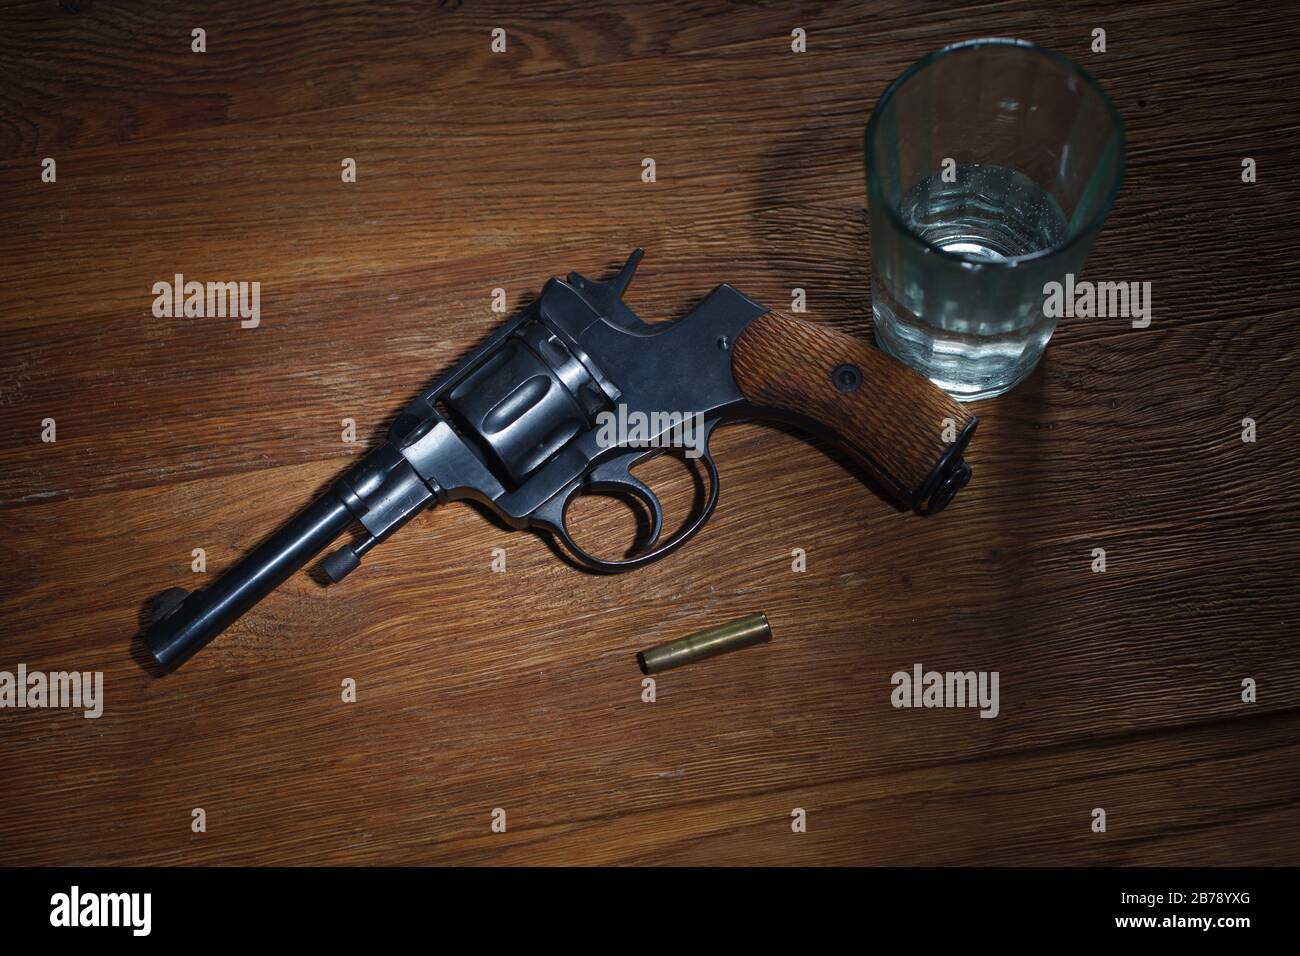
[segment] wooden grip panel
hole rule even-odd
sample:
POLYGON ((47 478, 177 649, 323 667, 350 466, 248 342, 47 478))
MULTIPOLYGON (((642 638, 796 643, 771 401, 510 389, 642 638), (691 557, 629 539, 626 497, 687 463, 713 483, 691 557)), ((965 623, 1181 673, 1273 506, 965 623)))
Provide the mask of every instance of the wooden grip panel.
POLYGON ((953 448, 953 436, 964 437, 974 417, 938 387, 887 354, 854 337, 771 310, 748 325, 734 344, 732 363, 734 377, 746 399, 757 405, 813 420, 853 450, 911 506, 926 492, 935 470, 953 448))

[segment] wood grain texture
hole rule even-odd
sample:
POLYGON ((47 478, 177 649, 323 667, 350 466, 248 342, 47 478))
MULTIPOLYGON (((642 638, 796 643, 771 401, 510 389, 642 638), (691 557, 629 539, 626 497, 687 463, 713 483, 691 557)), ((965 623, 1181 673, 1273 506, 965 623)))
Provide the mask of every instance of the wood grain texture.
POLYGON ((742 393, 754 404, 809 418, 847 444, 902 493, 902 501, 909 502, 918 495, 972 418, 972 414, 920 375, 858 338, 770 311, 749 324, 734 343, 731 368, 742 393), (849 376, 837 385, 836 375, 849 376))
MULTIPOLYGON (((0 4, 0 649, 0 669, 103 671, 105 714, 0 709, 0 843, 5 863, 1300 863, 1299 483, 1300 247, 1290 212, 1300 205, 1294 54, 1300 30, 1287 8, 1197 2, 892 4, 538 3, 88 3, 0 4), (817 327, 869 337, 869 237, 863 221, 862 128, 888 81, 943 43, 983 35, 1019 35, 1079 59, 1111 93, 1128 125, 1127 183, 1087 267, 1093 277, 1153 282, 1152 327, 1108 319, 1063 320, 1034 376, 1007 396, 975 405, 974 481, 943 514, 924 519, 892 511, 828 448, 755 423, 726 428, 712 442, 723 485, 718 514, 681 553, 632 575, 598 578, 568 568, 540 538, 508 533, 466 506, 422 514, 337 588, 298 574, 176 674, 154 679, 131 656, 144 602, 165 586, 202 584, 191 550, 205 548, 210 575, 230 564, 344 470, 411 397, 498 324, 493 289, 518 308, 553 274, 607 275, 638 244, 648 249, 628 303, 648 321, 681 316, 720 281, 778 309, 801 287, 817 327), (656 703, 644 703, 636 650, 761 608, 773 624, 772 644, 658 676, 656 703), (1001 714, 892 708, 890 676, 914 665, 1000 671, 1001 714), (151 316, 152 285, 179 272, 195 279, 261 281, 261 324, 151 316), (193 27, 208 29, 208 53, 188 52, 193 27), (790 832, 792 808, 809 810, 808 833, 790 832), (357 159, 357 183, 340 182, 341 158, 357 159), (1241 182, 1241 158, 1257 160, 1259 182, 1241 182), (1089 51, 1093 28, 1107 29, 1108 52, 1089 51), (58 160, 57 183, 39 180, 45 156, 58 160), (794 27, 807 30, 808 52, 790 52, 794 27), (507 809, 508 832, 490 832, 495 807, 507 809), (489 50, 496 26, 508 31, 507 53, 489 50), (1096 806, 1108 811, 1106 834, 1089 829, 1096 806), (642 158, 656 158, 657 182, 641 181, 642 158), (190 830, 193 808, 207 811, 207 833, 190 830), (58 441, 40 441, 43 419, 57 420, 58 441), (1258 701, 1242 703, 1242 679, 1258 682, 1258 701), (358 442, 340 441, 343 418, 356 421, 358 442), (343 679, 357 681, 357 703, 340 700, 343 679)), ((624 513, 594 506, 581 517, 592 540, 627 533, 624 513)), ((684 475, 654 472, 672 522, 690 502, 684 475)))

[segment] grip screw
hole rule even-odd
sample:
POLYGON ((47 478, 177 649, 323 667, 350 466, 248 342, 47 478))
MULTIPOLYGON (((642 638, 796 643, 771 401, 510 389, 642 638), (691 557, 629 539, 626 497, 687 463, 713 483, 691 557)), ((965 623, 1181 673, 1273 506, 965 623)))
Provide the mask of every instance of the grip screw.
POLYGON ((862 373, 856 366, 850 363, 838 365, 831 373, 831 378, 834 385, 838 390, 845 394, 852 393, 862 384, 862 373))

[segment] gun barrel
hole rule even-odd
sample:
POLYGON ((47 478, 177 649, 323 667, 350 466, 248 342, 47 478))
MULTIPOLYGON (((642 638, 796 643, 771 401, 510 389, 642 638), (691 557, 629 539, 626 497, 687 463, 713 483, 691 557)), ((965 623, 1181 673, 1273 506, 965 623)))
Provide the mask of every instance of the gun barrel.
POLYGON ((353 514, 332 489, 317 499, 287 524, 223 574, 210 586, 189 594, 155 621, 145 634, 145 645, 157 663, 167 669, 175 668, 187 660, 333 541, 353 520, 353 514))

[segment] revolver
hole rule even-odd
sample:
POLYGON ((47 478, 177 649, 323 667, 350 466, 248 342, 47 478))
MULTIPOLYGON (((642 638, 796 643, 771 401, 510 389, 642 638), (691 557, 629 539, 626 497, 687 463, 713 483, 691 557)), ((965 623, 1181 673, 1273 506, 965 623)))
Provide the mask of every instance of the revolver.
POLYGON ((429 507, 469 498, 489 508, 509 526, 553 535, 573 563, 592 572, 630 571, 669 554, 699 532, 718 505, 720 479, 707 442, 719 424, 754 419, 784 423, 822 436, 847 449, 874 487, 899 509, 929 515, 944 508, 972 476, 963 454, 979 420, 922 376, 857 338, 768 309, 722 283, 679 321, 645 323, 622 300, 644 251, 637 248, 612 280, 594 281, 576 273, 549 279, 538 297, 408 405, 393 421, 386 440, 343 474, 332 487, 213 582, 196 591, 173 588, 156 597, 143 643, 162 670, 178 667, 355 524, 364 534, 325 557, 320 569, 335 583, 357 568, 363 556, 429 507), (668 540, 660 541, 664 513, 657 495, 631 471, 647 458, 677 447, 685 422, 698 424, 693 445, 707 472, 709 487, 701 506, 668 540), (570 505, 583 492, 629 497, 645 506, 649 519, 625 558, 598 558, 576 543, 565 520, 570 505), (610 423, 634 421, 640 427, 616 429, 610 423))

